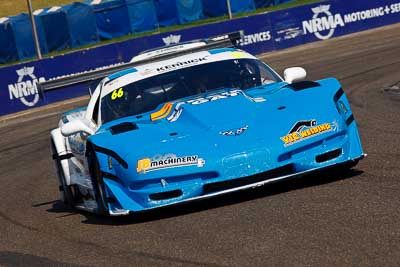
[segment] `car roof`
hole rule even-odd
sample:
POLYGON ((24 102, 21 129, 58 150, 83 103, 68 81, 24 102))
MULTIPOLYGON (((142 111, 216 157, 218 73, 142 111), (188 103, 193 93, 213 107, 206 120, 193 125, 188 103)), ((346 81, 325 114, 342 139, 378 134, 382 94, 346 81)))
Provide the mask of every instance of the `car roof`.
POLYGON ((113 91, 126 85, 140 80, 168 72, 180 69, 218 61, 229 60, 242 58, 257 59, 252 55, 239 49, 231 48, 216 48, 218 49, 207 50, 193 53, 189 53, 184 55, 169 59, 156 61, 141 65, 118 72, 108 76, 109 81, 105 83, 101 94, 101 98, 113 91))

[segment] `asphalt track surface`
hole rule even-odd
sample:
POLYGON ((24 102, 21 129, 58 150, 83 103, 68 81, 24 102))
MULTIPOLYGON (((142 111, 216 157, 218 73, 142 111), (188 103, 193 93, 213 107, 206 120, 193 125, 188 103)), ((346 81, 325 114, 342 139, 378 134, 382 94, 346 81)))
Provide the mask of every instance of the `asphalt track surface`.
POLYGON ((303 65, 308 71, 310 80, 333 76, 339 78, 351 102, 367 157, 348 174, 326 173, 186 205, 143 214, 137 217, 107 218, 70 210, 58 201, 57 186, 49 150, 49 132, 57 123, 59 115, 55 114, 85 102, 60 106, 50 111, 46 110, 3 122, 0 128, 0 266, 40 266, 47 265, 68 266, 91 265, 160 266, 299 266, 307 265, 327 266, 400 266, 400 94, 383 92, 383 88, 400 81, 400 24, 391 26, 260 56, 280 72, 287 66, 303 65))

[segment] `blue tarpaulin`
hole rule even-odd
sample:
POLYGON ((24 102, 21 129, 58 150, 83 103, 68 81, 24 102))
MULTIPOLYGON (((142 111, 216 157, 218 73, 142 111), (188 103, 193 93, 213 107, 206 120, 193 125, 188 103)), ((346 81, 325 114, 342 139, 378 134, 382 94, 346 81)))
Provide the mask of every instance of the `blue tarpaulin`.
POLYGON ((295 0, 254 0, 256 8, 261 8, 268 7, 281 4, 288 2, 297 1, 295 0))
POLYGON ((269 7, 275 5, 275 2, 278 0, 254 0, 256 8, 260 8, 269 7))
POLYGON ((9 20, 8 18, 7 20, 1 23, 0 24, 0 63, 4 63, 12 61, 17 61, 18 59, 18 53, 15 42, 12 25, 9 20))
POLYGON ((35 12, 37 17, 38 25, 42 26, 45 33, 48 50, 51 51, 67 49, 98 42, 99 38, 97 29, 95 16, 92 8, 88 5, 81 3, 74 3, 61 7, 56 7, 48 8, 40 12, 35 12))
POLYGON ((202 5, 201 0, 176 0, 176 3, 178 12, 178 16, 180 24, 183 24, 195 21, 200 19, 203 18, 203 9, 202 5))
POLYGON ((152 0, 125 0, 127 5, 129 18, 130 22, 131 30, 132 33, 148 31, 158 28, 158 23, 154 3, 152 0))
MULTIPOLYGON (((226 15, 228 14, 227 5, 226 0, 202 0, 203 6, 203 11, 205 16, 208 17, 216 17, 226 15)), ((255 5, 253 0, 230 0, 231 10, 233 14, 243 12, 250 11, 255 9, 255 5)))
POLYGON ((204 18, 203 13, 201 0, 154 0, 155 5, 159 24, 160 27, 189 23, 204 18))
POLYGON ((255 5, 253 0, 231 0, 231 5, 232 13, 238 13, 255 10, 255 5))
POLYGON ((67 21, 66 14, 60 10, 62 8, 53 8, 55 7, 45 9, 40 12, 35 12, 36 16, 37 26, 42 27, 45 34, 46 39, 46 43, 49 51, 53 51, 66 49, 70 47, 70 38, 67 21))
MULTIPOLYGON (((31 24, 29 15, 24 13, 16 16, 10 17, 2 23, 0 25, 0 62, 2 63, 30 58, 35 56, 36 52, 33 37, 31 24)), ((47 47, 44 40, 44 35, 41 27, 37 27, 42 54, 47 52, 47 47)))
POLYGON ((129 21, 128 10, 126 4, 124 0, 108 0, 94 1, 90 0, 85 2, 91 4, 96 16, 96 22, 100 38, 103 39, 110 39, 127 35, 130 33, 130 26, 129 21))
POLYGON ((159 24, 160 27, 175 25, 179 24, 178 13, 177 5, 176 4, 176 0, 154 0, 155 5, 159 24))
POLYGON ((62 10, 66 13, 67 16, 68 26, 71 38, 71 47, 77 47, 89 44, 98 42, 99 38, 96 23, 95 15, 91 6, 81 3, 73 3, 69 5, 63 6, 62 10))

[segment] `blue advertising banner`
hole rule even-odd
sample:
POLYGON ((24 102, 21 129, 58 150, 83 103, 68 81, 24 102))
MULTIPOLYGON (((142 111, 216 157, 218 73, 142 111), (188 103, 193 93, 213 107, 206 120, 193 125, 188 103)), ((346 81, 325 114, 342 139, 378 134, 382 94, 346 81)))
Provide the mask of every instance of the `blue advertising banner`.
POLYGON ((328 39, 381 26, 400 22, 400 0, 386 0, 372 1, 354 0, 350 2, 345 0, 331 0, 275 12, 252 16, 165 33, 157 34, 125 41, 55 57, 7 67, 0 69, 0 116, 87 94, 89 85, 71 87, 48 93, 44 99, 40 99, 36 85, 37 82, 65 75, 69 75, 125 62, 129 62, 132 57, 144 50, 191 40, 204 38, 239 30, 244 30, 245 36, 238 44, 242 49, 254 54, 258 54, 274 50, 282 49, 306 43, 328 39))
POLYGON ((400 22, 400 2, 392 0, 366 1, 358 0, 354 1, 332 0, 277 12, 272 13, 270 18, 274 26, 273 32, 274 32, 275 49, 281 49, 305 43, 323 40, 373 28, 400 22))

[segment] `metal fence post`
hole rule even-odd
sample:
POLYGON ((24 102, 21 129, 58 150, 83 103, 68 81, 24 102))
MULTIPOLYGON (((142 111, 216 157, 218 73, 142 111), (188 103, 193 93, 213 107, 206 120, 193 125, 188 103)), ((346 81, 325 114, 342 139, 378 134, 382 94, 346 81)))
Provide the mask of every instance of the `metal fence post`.
POLYGON ((228 11, 229 19, 232 19, 232 13, 231 9, 230 0, 226 0, 227 6, 228 11))
POLYGON ((42 59, 42 55, 41 53, 40 46, 38 38, 37 30, 36 25, 33 14, 31 0, 27 0, 27 1, 29 12, 30 17, 31 21, 33 36, 35 44, 36 51, 37 57, 38 59, 42 59))

